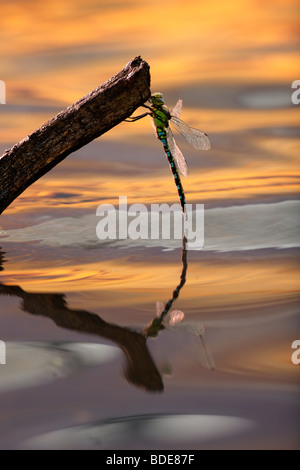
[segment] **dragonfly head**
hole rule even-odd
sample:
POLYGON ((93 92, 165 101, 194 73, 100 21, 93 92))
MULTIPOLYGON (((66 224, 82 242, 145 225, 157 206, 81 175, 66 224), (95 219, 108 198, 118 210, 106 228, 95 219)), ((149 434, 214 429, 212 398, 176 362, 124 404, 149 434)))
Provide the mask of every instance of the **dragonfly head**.
POLYGON ((157 107, 161 106, 165 104, 164 102, 163 95, 162 93, 156 92, 157 93, 153 93, 150 98, 149 101, 151 103, 156 107, 157 107))

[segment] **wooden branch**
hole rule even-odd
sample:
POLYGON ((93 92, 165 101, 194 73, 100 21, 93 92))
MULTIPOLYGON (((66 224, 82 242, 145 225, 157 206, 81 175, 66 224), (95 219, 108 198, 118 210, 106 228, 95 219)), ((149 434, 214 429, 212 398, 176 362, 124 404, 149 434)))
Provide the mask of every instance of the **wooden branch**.
POLYGON ((0 214, 8 207, 10 203, 35 181, 46 173, 71 153, 80 148, 118 124, 128 117, 150 97, 150 78, 149 65, 139 57, 135 57, 123 70, 103 84, 44 124, 37 130, 5 152, 0 159, 0 214))

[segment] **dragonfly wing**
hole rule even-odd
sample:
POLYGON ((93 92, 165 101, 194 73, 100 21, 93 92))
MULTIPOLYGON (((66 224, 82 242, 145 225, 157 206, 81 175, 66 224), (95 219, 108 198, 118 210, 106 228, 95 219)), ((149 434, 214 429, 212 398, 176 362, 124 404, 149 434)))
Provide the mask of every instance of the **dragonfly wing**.
POLYGON ((193 147, 199 150, 209 150, 211 146, 210 141, 207 135, 203 132, 197 129, 193 128, 189 126, 176 116, 172 116, 171 122, 175 127, 186 139, 193 147))
POLYGON ((188 174, 187 163, 181 151, 178 147, 176 143, 172 132, 169 126, 167 129, 167 136, 168 142, 172 156, 173 156, 176 162, 177 167, 179 171, 183 176, 187 176, 188 174))
POLYGON ((156 134, 156 126, 153 118, 150 116, 151 123, 153 128, 155 131, 156 134))
POLYGON ((174 108, 171 109, 171 116, 176 116, 174 117, 180 118, 182 109, 182 101, 183 100, 179 99, 174 107, 174 108))
POLYGON ((186 332, 193 334, 193 335, 201 337, 204 336, 205 332, 205 328, 203 324, 199 322, 198 322, 188 321, 190 322, 186 322, 186 332))
POLYGON ((200 338, 202 345, 202 350, 200 354, 200 361, 203 366, 211 370, 215 370, 216 368, 216 363, 214 358, 207 346, 205 341, 204 336, 200 336, 200 338))
POLYGON ((164 310, 164 305, 161 301, 157 301, 159 302, 156 302, 156 313, 157 317, 161 317, 160 316, 164 310))
POLYGON ((184 317, 184 313, 182 311, 178 310, 173 310, 172 312, 168 313, 166 317, 163 322, 166 327, 169 328, 174 327, 174 326, 182 321, 184 317))
POLYGON ((199 322, 186 322, 186 327, 185 331, 199 337, 200 341, 201 341, 200 356, 200 361, 202 365, 203 366, 211 370, 213 370, 216 368, 216 364, 214 358, 206 344, 205 337, 205 326, 199 322))

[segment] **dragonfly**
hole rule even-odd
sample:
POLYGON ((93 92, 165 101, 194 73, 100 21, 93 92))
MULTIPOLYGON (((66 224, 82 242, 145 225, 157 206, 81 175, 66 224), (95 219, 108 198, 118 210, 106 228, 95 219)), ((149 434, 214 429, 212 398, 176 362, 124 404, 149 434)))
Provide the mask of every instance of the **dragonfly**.
POLYGON ((188 321, 184 319, 185 315, 181 310, 176 309, 170 312, 165 313, 166 309, 162 302, 156 302, 156 312, 157 318, 153 321, 152 325, 157 327, 160 323, 160 329, 165 329, 175 332, 185 332, 193 335, 199 338, 201 342, 200 359, 203 366, 211 370, 215 370, 216 366, 215 360, 206 344, 205 337, 204 339, 205 331, 205 327, 202 323, 195 321, 188 321))
POLYGON ((186 177, 188 173, 187 162, 181 151, 175 141, 173 133, 169 125, 170 122, 185 138, 193 147, 199 150, 209 150, 211 146, 210 141, 206 133, 191 127, 180 119, 182 108, 182 99, 178 100, 174 108, 170 111, 165 104, 162 93, 158 92, 152 94, 149 100, 151 106, 145 105, 141 105, 149 110, 138 116, 129 117, 126 122, 134 122, 148 115, 151 117, 153 125, 156 131, 157 138, 161 141, 172 172, 177 189, 183 213, 185 213, 185 207, 186 203, 185 196, 179 173, 186 177))

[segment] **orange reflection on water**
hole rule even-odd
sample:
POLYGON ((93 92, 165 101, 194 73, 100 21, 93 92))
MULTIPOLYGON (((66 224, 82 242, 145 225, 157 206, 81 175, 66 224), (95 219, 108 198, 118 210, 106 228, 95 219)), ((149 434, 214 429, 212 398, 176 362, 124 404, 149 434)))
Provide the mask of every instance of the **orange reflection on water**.
POLYGON ((263 198, 269 196, 284 195, 288 192, 295 193, 299 192, 300 187, 299 182, 300 173, 293 175, 276 175, 276 171, 270 175, 264 175, 259 172, 256 174, 253 172, 246 173, 244 170, 234 171, 235 177, 231 178, 231 172, 227 170, 222 172, 209 172, 207 175, 199 174, 191 179, 189 183, 189 190, 186 191, 186 197, 196 203, 204 203, 208 200, 219 200, 247 198, 251 199, 257 197, 263 198))
POLYGON ((154 0, 150 3, 123 0, 116 3, 107 1, 89 0, 84 3, 78 0, 49 0, 45 5, 36 0, 10 2, 1 2, 1 40, 5 45, 1 52, 2 72, 8 82, 11 102, 51 100, 62 103, 70 104, 114 74, 134 56, 140 54, 150 63, 154 88, 181 85, 205 81, 237 80, 241 82, 290 82, 297 77, 297 48, 299 12, 296 0, 266 1, 262 4, 259 0, 244 0, 225 3, 221 0, 214 0, 206 3, 193 0, 183 2, 167 0, 163 2, 154 0))
MULTIPOLYGON (((69 210, 70 216, 75 209, 83 209, 94 215, 99 204, 112 204, 117 210, 119 206, 119 196, 127 195, 127 206, 136 203, 147 205, 166 203, 170 205, 178 203, 178 197, 172 176, 166 163, 164 171, 145 175, 120 177, 112 174, 103 178, 100 171, 97 177, 82 178, 77 175, 67 179, 59 177, 58 178, 41 180, 35 183, 18 198, 7 210, 5 214, 9 215, 31 213, 34 205, 35 211, 41 211, 51 208, 69 210)), ((218 201, 249 199, 260 198, 290 194, 297 194, 300 188, 299 184, 300 172, 293 170, 293 166, 289 171, 278 168, 275 160, 274 166, 271 162, 262 169, 261 167, 253 168, 254 164, 250 162, 246 168, 213 169, 203 170, 192 169, 188 178, 183 180, 183 184, 187 203, 200 204, 205 204, 209 201, 218 201)))
MULTIPOLYGON (((127 304, 132 305, 139 303, 155 302, 161 300, 167 301, 178 284, 181 270, 181 266, 166 262, 160 258, 140 261, 124 258, 105 260, 97 262, 51 266, 52 260, 49 260, 49 266, 45 268, 45 262, 35 260, 21 266, 13 260, 6 265, 1 277, 4 284, 19 285, 25 290, 31 292, 58 292, 62 293, 77 292, 79 283, 81 292, 85 292, 92 296, 96 295, 101 303, 101 307, 121 307, 127 304)), ((178 303, 178 307, 188 298, 188 307, 200 310, 204 308, 217 307, 222 310, 228 306, 232 308, 237 305, 294 297, 298 290, 298 267, 295 260, 278 258, 280 259, 255 259, 245 262, 234 262, 231 258, 228 262, 215 260, 211 262, 190 260, 188 268, 188 282, 182 291, 178 303)))
MULTIPOLYGON (((259 110, 251 110, 247 109, 243 110, 202 109, 192 110, 187 107, 183 105, 182 119, 191 126, 201 129, 210 135, 212 142, 212 150, 214 150, 214 142, 213 137, 214 133, 222 132, 226 133, 231 132, 237 132, 241 130, 250 130, 254 133, 256 129, 260 129, 266 127, 285 127, 292 126, 299 127, 299 112, 297 107, 291 109, 259 110)), ((45 122, 54 116, 50 113, 47 115, 41 113, 25 114, 21 111, 12 115, 4 113, 0 115, 0 141, 5 142, 20 140, 38 128, 45 122)), ((118 140, 131 142, 133 139, 138 143, 144 141, 144 136, 154 134, 150 121, 147 117, 134 124, 122 123, 99 138, 100 140, 111 141, 118 140)), ((176 103, 166 103, 171 107, 176 103)), ((235 146, 234 140, 231 145, 235 146)), ((80 95, 75 99, 80 99, 80 95)), ((73 103, 70 100, 68 104, 73 103)))
POLYGON ((265 259, 236 263, 231 259, 226 262, 220 263, 216 260, 213 264, 204 262, 199 263, 189 262, 188 284, 186 287, 186 294, 189 298, 192 305, 196 308, 200 306, 217 306, 221 308, 227 305, 233 306, 241 304, 250 304, 256 301, 274 300, 276 298, 282 298, 297 295, 299 283, 297 277, 298 267, 296 262, 290 260, 278 259, 265 259))
MULTIPOLYGON (((221 90, 223 84, 269 85, 280 84, 289 88, 298 73, 296 45, 299 13, 296 0, 266 2, 262 3, 257 0, 235 0, 230 3, 216 0, 206 3, 190 0, 183 3, 167 0, 162 3, 155 0, 150 3, 123 0, 115 4, 108 1, 89 0, 85 2, 49 0, 46 5, 36 0, 20 1, 1 2, 1 34, 6 46, 1 50, 1 62, 3 77, 7 83, 7 104, 38 106, 33 113, 30 108, 17 111, 2 107, 0 117, 0 142, 10 145, 22 139, 52 117, 56 106, 61 109, 77 100, 121 69, 128 60, 139 53, 151 64, 152 89, 171 90, 176 86, 187 91, 189 86, 214 85, 221 90), (44 105, 51 105, 53 109, 42 111, 44 105)), ((214 109, 192 109, 184 105, 182 117, 187 123, 208 133, 212 142, 211 152, 198 154, 200 168, 184 144, 183 149, 189 163, 190 175, 183 183, 188 201, 204 203, 208 200, 248 198, 267 195, 280 195, 298 192, 297 186, 299 145, 296 138, 282 138, 259 134, 258 129, 299 127, 298 108, 268 109, 228 109, 218 109, 218 103, 213 102, 214 109), (241 145, 239 131, 248 135, 241 145)), ((75 195, 67 200, 70 207, 95 210, 96 201, 116 204, 119 194, 127 194, 129 203, 142 202, 146 204, 161 202, 177 202, 177 194, 160 145, 153 139, 144 139, 153 133, 149 120, 145 119, 132 125, 122 123, 99 139, 99 162, 102 158, 101 143, 118 142, 128 146, 135 141, 136 147, 133 155, 138 165, 143 156, 143 145, 164 159, 161 169, 139 172, 136 177, 129 172, 123 177, 126 161, 111 167, 101 179, 101 167, 86 173, 86 182, 81 181, 81 171, 86 169, 88 160, 69 164, 70 176, 63 176, 50 174, 50 178, 38 181, 9 208, 10 214, 32 210, 32 200, 36 209, 46 207, 65 208, 66 201, 54 197, 62 188, 75 195)), ((84 149, 88 158, 89 146, 84 149)), ((109 161, 114 162, 113 151, 109 161)))

